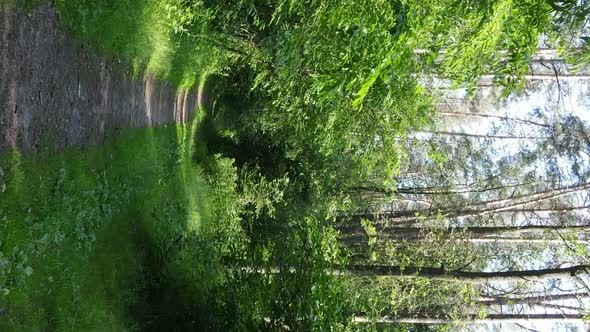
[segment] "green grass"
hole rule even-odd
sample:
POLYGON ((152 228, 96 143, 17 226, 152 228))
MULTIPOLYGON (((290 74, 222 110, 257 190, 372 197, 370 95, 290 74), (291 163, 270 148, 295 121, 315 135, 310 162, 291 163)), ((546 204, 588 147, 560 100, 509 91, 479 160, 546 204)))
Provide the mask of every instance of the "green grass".
MULTIPOLYGON (((240 222, 237 188, 237 169, 232 159, 209 155, 205 140, 212 124, 201 108, 190 123, 157 128, 127 129, 112 133, 104 146, 58 152, 47 149, 30 155, 16 151, 0 154, 0 331, 117 331, 182 329, 191 330, 198 326, 212 328, 225 324, 219 319, 228 308, 223 300, 226 282, 220 258, 243 247, 244 237, 240 222)), ((228 55, 206 43, 207 38, 213 38, 208 29, 210 14, 199 2, 189 11, 179 10, 182 0, 141 1, 137 0, 55 0, 61 25, 81 41, 88 43, 100 54, 130 67, 137 77, 148 74, 171 82, 181 89, 194 87, 226 65, 228 55)), ((46 0, 6 0, 32 11, 46 0)))
MULTIPOLYGON (((219 214, 219 208, 211 207, 208 193, 215 197, 216 188, 208 189, 208 183, 216 181, 214 172, 204 177, 201 169, 193 163, 195 130, 199 122, 198 118, 188 125, 175 125, 164 128, 131 129, 120 133, 102 147, 56 153, 51 151, 28 155, 13 152, 0 156, 1 178, 0 213, 0 331, 18 330, 31 331, 52 329, 62 331, 99 330, 129 330, 144 324, 142 315, 153 309, 137 303, 149 302, 149 293, 162 286, 162 276, 176 276, 187 287, 202 294, 222 281, 214 258, 216 254, 213 248, 199 249, 199 243, 224 226, 217 223, 211 228, 209 222, 212 213, 219 214)), ((212 158, 213 164, 220 158, 212 158)))
POLYGON ((209 28, 211 17, 210 11, 198 2, 189 8, 180 0, 157 0, 153 1, 137 0, 76 0, 56 0, 55 4, 63 27, 73 32, 74 36, 96 47, 99 52, 128 61, 135 75, 140 75, 147 71, 180 87, 187 88, 194 86, 199 78, 217 70, 223 66, 226 59, 226 54, 207 42, 207 38, 212 38, 209 28))

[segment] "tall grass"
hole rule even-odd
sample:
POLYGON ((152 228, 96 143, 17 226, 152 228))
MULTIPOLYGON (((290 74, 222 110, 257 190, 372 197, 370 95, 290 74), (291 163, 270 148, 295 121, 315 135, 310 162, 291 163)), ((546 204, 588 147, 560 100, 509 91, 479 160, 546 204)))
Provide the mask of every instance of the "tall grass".
POLYGON ((200 1, 194 1, 189 7, 181 0, 120 0, 116 1, 104 0, 56 0, 55 5, 59 13, 61 22, 65 28, 73 32, 74 36, 95 46, 103 54, 108 54, 130 63, 136 76, 147 71, 162 79, 168 80, 186 89, 197 83, 197 79, 222 67, 226 58, 226 54, 206 41, 212 37, 209 25, 212 15, 209 9, 205 8, 200 1))
POLYGON ((227 180, 218 178, 231 176, 232 168, 223 165, 223 159, 211 158, 209 169, 221 169, 206 174, 192 162, 195 123, 154 129, 134 129, 119 133, 107 145, 82 151, 74 150, 58 153, 47 151, 29 156, 14 152, 0 156, 1 177, 0 184, 4 189, 0 196, 0 331, 29 331, 50 330, 69 331, 92 330, 132 330, 151 323, 144 318, 153 315, 154 305, 165 312, 183 310, 172 307, 175 302, 167 302, 168 309, 149 302, 153 292, 170 294, 161 288, 182 285, 184 295, 191 294, 191 300, 206 298, 209 291, 223 282, 214 242, 229 231, 239 231, 239 226, 230 225, 238 219, 227 218, 210 226, 211 214, 224 216, 231 202, 225 202, 217 188, 208 189, 208 184, 227 180), (217 200, 212 203, 208 197, 209 193, 217 200))
MULTIPOLYGON (((0 155, 0 331, 79 331, 83 330, 104 331, 162 330, 173 326, 177 329, 224 325, 215 310, 228 310, 228 303, 220 300, 224 293, 225 275, 220 262, 223 253, 241 245, 243 239, 237 195, 237 169, 231 159, 209 155, 199 133, 203 125, 204 114, 201 109, 191 122, 159 128, 127 129, 112 134, 110 140, 100 147, 58 152, 46 150, 30 155, 14 151, 0 155)), ((188 7, 180 0, 75 0, 54 0, 62 27, 79 40, 88 43, 101 55, 130 67, 137 77, 147 74, 172 82, 180 89, 193 87, 226 65, 227 55, 205 41, 215 38, 209 29, 210 12, 197 0, 188 7)), ((32 10, 45 0, 6 0, 32 10)))

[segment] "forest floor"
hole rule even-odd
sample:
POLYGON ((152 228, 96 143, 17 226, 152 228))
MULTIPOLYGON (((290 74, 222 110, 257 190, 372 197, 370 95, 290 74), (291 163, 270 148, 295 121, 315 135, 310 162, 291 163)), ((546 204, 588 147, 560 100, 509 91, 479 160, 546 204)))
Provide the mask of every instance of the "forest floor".
POLYGON ((35 150, 45 146, 61 150, 67 147, 78 147, 103 143, 111 130, 123 127, 150 127, 172 122, 185 122, 196 108, 198 98, 196 89, 179 91, 171 84, 154 79, 154 75, 146 75, 142 78, 132 73, 117 61, 98 56, 89 46, 75 40, 60 28, 56 9, 45 4, 27 13, 4 5, 1 11, 0 84, 0 152, 8 149, 35 150))
MULTIPOLYGON (((207 102, 201 103, 204 82, 181 83, 185 77, 206 77, 196 72, 167 73, 156 54, 152 59, 129 51, 127 57, 117 56, 130 48, 172 56, 174 52, 160 43, 145 47, 132 41, 158 39, 151 29, 156 25, 144 17, 132 18, 137 11, 106 13, 102 26, 80 21, 71 26, 108 40, 110 27, 130 38, 119 48, 106 46, 68 30, 63 23, 73 2, 61 2, 61 10, 52 2, 27 11, 0 4, 0 331, 163 330, 175 325, 180 330, 192 330, 194 324, 215 316, 205 304, 194 302, 195 297, 207 302, 212 288, 220 282, 215 251, 211 246, 208 223, 217 203, 227 210, 229 205, 210 183, 221 177, 231 190, 231 165, 217 165, 221 158, 209 157, 205 143, 199 133, 206 117, 207 102), (141 23, 150 29, 135 31, 135 39, 115 21, 141 23), (195 159, 208 161, 206 166, 196 163, 195 159)), ((206 66, 197 67, 191 62, 186 67, 206 71, 206 66)), ((195 62, 202 55, 195 52, 195 62)), ((214 224, 215 230, 225 225, 214 224)))

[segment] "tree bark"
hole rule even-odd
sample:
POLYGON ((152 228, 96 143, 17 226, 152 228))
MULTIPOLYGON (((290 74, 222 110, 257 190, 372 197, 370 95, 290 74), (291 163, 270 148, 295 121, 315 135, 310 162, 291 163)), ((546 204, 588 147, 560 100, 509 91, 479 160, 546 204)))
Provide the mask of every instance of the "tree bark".
MULTIPOLYGON (((497 236, 507 234, 513 235, 524 234, 529 232, 562 231, 590 231, 590 225, 556 225, 550 226, 540 225, 536 226, 532 225, 518 227, 514 226, 498 227, 448 227, 443 231, 448 234, 457 233, 464 233, 466 239, 485 239, 486 236, 497 236)), ((419 227, 386 227, 379 230, 380 234, 388 235, 388 238, 397 238, 401 240, 408 239, 416 239, 421 237, 426 229, 419 227)), ((342 233, 351 235, 360 234, 365 234, 364 228, 360 225, 353 225, 351 226, 342 226, 336 228, 342 233)), ((517 240, 526 241, 527 239, 519 239, 517 240)))
MULTIPOLYGON (((480 190, 476 188, 475 184, 461 185, 460 187, 451 185, 449 186, 409 187, 391 189, 382 188, 374 186, 359 186, 351 187, 350 191, 372 192, 384 195, 398 194, 417 195, 446 195, 453 194, 476 193, 483 193, 495 190, 508 189, 534 184, 535 183, 518 183, 514 184, 509 184, 490 187, 483 186, 480 190)), ((534 193, 534 195, 545 194, 557 191, 570 190, 581 190, 590 188, 590 182, 577 185, 555 188, 545 190, 534 193)), ((530 195, 522 196, 512 197, 508 199, 527 197, 530 195)), ((503 199, 499 199, 488 202, 496 202, 503 199)))
MULTIPOLYGON (((507 243, 563 243, 563 239, 551 238, 553 239, 539 238, 525 238, 517 236, 533 232, 545 232, 550 231, 569 232, 585 232, 590 231, 590 225, 576 225, 568 226, 564 225, 550 226, 533 226, 530 225, 518 227, 514 226, 496 227, 448 227, 442 231, 447 235, 460 233, 465 235, 463 239, 475 243, 490 243, 494 242, 507 243), (510 235, 513 237, 502 238, 502 235, 510 235)), ((420 227, 407 226, 409 227, 386 227, 377 229, 378 232, 377 237, 382 237, 385 241, 389 240, 404 241, 416 241, 424 238, 424 235, 430 230, 420 227)), ((335 227, 343 236, 341 239, 342 243, 350 244, 361 243, 366 243, 369 238, 365 230, 360 224, 335 227)), ((589 241, 581 240, 581 244, 589 241)), ((576 242, 576 239, 570 242, 576 242)))
MULTIPOLYGON (((472 315, 466 318, 471 321, 483 323, 488 322, 494 322, 515 323, 524 322, 532 320, 570 321, 573 320, 582 320, 583 316, 580 314, 492 314, 487 316, 484 318, 480 318, 476 315, 472 315)), ((397 323, 420 324, 431 324, 435 325, 453 323, 452 319, 444 317, 443 318, 429 317, 417 315, 412 315, 405 317, 384 317, 374 320, 361 316, 357 316, 352 319, 356 323, 371 323, 392 324, 397 323)))
POLYGON ((521 281, 522 279, 531 280, 542 280, 573 277, 579 274, 586 273, 590 270, 590 265, 580 265, 564 268, 511 271, 489 272, 477 272, 454 270, 447 271, 442 268, 424 267, 406 267, 379 265, 370 266, 368 265, 350 265, 344 270, 333 270, 332 275, 378 276, 416 278, 418 277, 436 280, 459 281, 474 283, 481 283, 503 281, 521 281))
POLYGON ((476 117, 491 118, 505 120, 525 124, 537 126, 547 128, 551 128, 550 125, 537 122, 525 119, 522 119, 504 116, 500 116, 488 114, 480 113, 459 112, 453 111, 441 111, 436 113, 442 116, 453 117, 476 117))
POLYGON ((421 133, 437 135, 446 136, 456 137, 477 138, 505 139, 508 140, 540 140, 547 139, 550 137, 544 136, 514 136, 502 135, 480 134, 475 134, 462 132, 440 131, 418 131, 414 133, 421 133))
MULTIPOLYGON (((562 212, 582 209, 586 209, 588 206, 575 207, 553 208, 546 209, 540 208, 524 208, 528 205, 540 203, 584 190, 590 189, 590 183, 583 183, 572 186, 568 186, 546 190, 530 194, 516 196, 508 198, 499 198, 486 201, 471 203, 467 206, 461 207, 461 209, 455 208, 449 208, 445 210, 436 209, 410 210, 398 212, 360 214, 349 217, 354 220, 359 220, 363 218, 373 221, 381 219, 401 224, 405 223, 409 224, 419 222, 422 218, 430 219, 439 215, 439 214, 446 218, 473 217, 486 215, 503 212, 508 213, 549 211, 562 212)), ((340 220, 345 219, 341 215, 340 220)))
MULTIPOLYGON (((476 244, 489 243, 517 244, 563 244, 565 240, 559 239, 546 239, 548 238, 540 239, 523 238, 513 237, 492 237, 490 238, 470 238, 466 240, 472 243, 476 244)), ((567 242, 589 245, 590 243, 589 241, 575 239, 567 242)))
POLYGON ((565 300, 569 300, 581 298, 586 298, 590 297, 590 293, 562 293, 564 294, 544 295, 537 296, 517 297, 509 297, 503 296, 487 298, 479 300, 478 303, 489 306, 490 305, 522 304, 543 302, 565 300))

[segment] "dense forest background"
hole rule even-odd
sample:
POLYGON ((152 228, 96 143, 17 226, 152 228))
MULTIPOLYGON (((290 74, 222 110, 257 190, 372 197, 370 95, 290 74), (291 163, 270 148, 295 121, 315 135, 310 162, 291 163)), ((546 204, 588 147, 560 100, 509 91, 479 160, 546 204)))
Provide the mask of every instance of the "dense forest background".
MULTIPOLYGON (((86 150, 46 151, 30 154, 14 150, 0 153, 0 330, 130 330, 417 331, 501 329, 556 328, 580 332, 589 314, 590 148, 589 124, 590 2, 574 0, 337 0, 236 0, 78 1, 54 0, 62 29, 103 56, 118 60, 120 70, 140 78, 149 74, 183 89, 199 88, 204 100, 192 120, 169 127, 121 130, 103 145, 86 150)), ((44 1, 7 2, 3 5, 31 11, 46 5, 44 1)))

